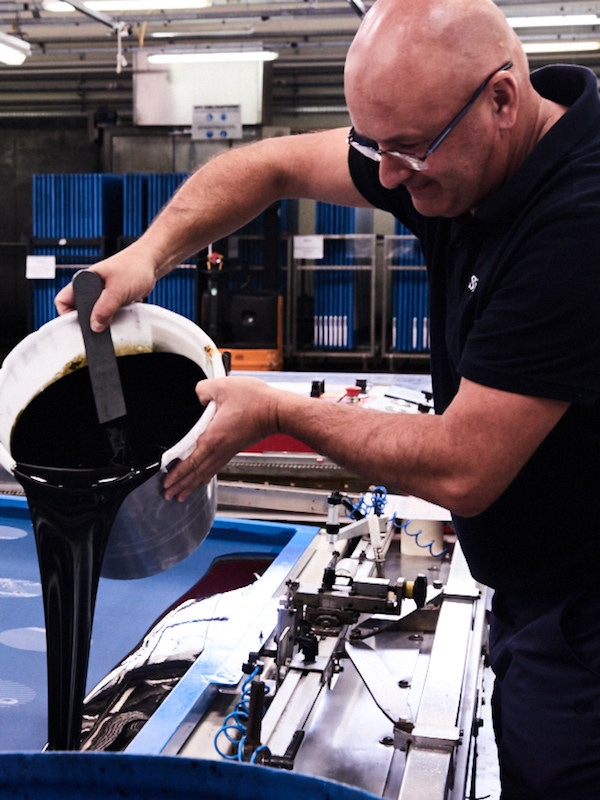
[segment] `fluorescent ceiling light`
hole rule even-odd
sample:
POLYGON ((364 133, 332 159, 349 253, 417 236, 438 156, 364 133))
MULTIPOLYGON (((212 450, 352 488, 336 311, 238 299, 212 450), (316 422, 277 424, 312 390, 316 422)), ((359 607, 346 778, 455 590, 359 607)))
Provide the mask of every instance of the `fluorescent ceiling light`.
MULTIPOLYGON (((200 9, 212 5, 212 0, 86 0, 85 4, 90 10, 106 12, 131 11, 147 11, 183 9, 200 9)), ((49 0, 43 3, 44 10, 60 13, 67 13, 76 10, 63 0, 49 0)))
POLYGON ((196 38, 235 37, 250 36, 255 33, 255 26, 248 26, 236 29, 224 27, 218 28, 204 28, 196 30, 192 33, 184 31, 157 31, 150 34, 150 38, 162 38, 167 39, 182 38, 191 39, 196 38))
POLYGON ((600 24, 600 18, 594 14, 567 14, 565 15, 531 16, 515 17, 507 17, 508 22, 513 28, 536 27, 563 27, 586 26, 592 26, 600 24))
POLYGON ((10 65, 19 65, 23 63, 28 56, 31 56, 31 45, 27 42, 19 38, 0 32, 0 62, 10 65))
POLYGON ((541 42, 523 42, 523 48, 527 54, 559 53, 580 52, 591 52, 600 50, 600 41, 593 41, 563 41, 541 42))
POLYGON ((150 54, 147 58, 148 62, 154 64, 197 63, 209 62, 213 63, 220 62, 251 62, 270 61, 274 60, 278 57, 278 53, 272 51, 256 50, 252 51, 248 50, 234 51, 215 51, 208 52, 168 53, 167 52, 150 54))

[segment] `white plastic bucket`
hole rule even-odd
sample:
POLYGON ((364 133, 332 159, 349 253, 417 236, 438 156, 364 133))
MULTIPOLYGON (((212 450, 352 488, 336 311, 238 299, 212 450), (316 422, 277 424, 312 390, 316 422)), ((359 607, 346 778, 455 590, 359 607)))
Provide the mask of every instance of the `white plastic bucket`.
MULTIPOLYGON (((103 562, 102 575, 112 578, 138 578, 157 573, 177 563, 191 553, 208 534, 216 512, 216 480, 198 487, 184 503, 163 500, 161 490, 162 474, 174 460, 186 458, 193 451, 197 438, 206 428, 214 413, 214 404, 209 404, 194 426, 182 438, 162 455, 160 472, 132 491, 122 504, 113 525, 103 562)), ((0 370, 0 465, 13 474, 17 464, 10 451, 11 434, 19 415, 37 394, 69 372, 86 363, 84 343, 76 312, 71 312, 47 323, 24 339, 7 355, 0 370)), ((207 378, 225 376, 225 370, 218 348, 205 332, 187 318, 158 306, 144 303, 136 303, 119 309, 111 325, 111 334, 117 356, 148 352, 167 352, 184 356, 198 364, 207 378)))

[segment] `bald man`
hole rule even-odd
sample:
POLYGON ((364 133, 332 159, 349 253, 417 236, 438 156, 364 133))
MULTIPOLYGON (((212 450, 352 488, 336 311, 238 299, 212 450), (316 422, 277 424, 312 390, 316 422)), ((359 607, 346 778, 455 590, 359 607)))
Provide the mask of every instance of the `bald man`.
MULTIPOLYGON (((160 277, 193 253, 242 226, 279 198, 302 197, 390 211, 419 237, 428 267, 431 302, 431 364, 436 416, 388 415, 347 405, 326 404, 269 387, 262 381, 241 377, 202 381, 196 390, 201 404, 216 401, 217 413, 191 456, 165 476, 165 496, 182 500, 244 447, 274 432, 290 433, 339 463, 390 489, 414 494, 449 508, 474 577, 495 589, 491 629, 491 660, 496 674, 494 709, 504 800, 597 798, 600 784, 600 593, 595 576, 600 554, 600 324, 600 105, 595 75, 576 66, 543 68, 530 77, 526 58, 516 36, 492 0, 378 0, 366 16, 348 53, 344 85, 353 128, 266 140, 232 150, 205 165, 188 180, 142 237, 126 250, 92 267, 105 278, 105 289, 94 310, 93 325, 102 330, 120 305, 144 298, 160 277)), ((56 296, 59 312, 73 308, 71 286, 56 296)))

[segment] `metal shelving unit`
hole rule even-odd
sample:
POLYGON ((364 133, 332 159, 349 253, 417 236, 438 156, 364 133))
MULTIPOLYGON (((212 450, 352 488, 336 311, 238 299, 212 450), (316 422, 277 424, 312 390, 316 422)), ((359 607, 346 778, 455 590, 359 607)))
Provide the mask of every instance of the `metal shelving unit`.
POLYGON ((323 258, 293 258, 290 303, 292 327, 291 336, 291 356, 301 362, 305 359, 324 358, 360 358, 366 361, 376 355, 375 293, 376 236, 372 234, 332 234, 321 236, 323 247, 323 258))
POLYGON ((426 269, 417 238, 411 234, 385 235, 383 246, 382 327, 381 335, 382 357, 390 362, 397 358, 429 358, 429 294, 426 269))

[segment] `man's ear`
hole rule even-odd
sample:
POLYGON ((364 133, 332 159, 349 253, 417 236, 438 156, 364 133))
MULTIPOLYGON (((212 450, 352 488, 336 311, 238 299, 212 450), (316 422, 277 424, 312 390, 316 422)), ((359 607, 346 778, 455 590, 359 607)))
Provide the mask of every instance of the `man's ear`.
POLYGON ((506 129, 513 127, 516 121, 517 113, 519 105, 519 95, 517 85, 512 75, 506 73, 499 76, 492 88, 492 96, 495 107, 495 112, 498 116, 502 127, 506 129))

